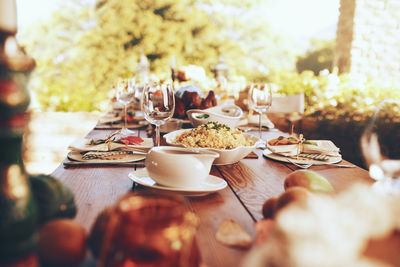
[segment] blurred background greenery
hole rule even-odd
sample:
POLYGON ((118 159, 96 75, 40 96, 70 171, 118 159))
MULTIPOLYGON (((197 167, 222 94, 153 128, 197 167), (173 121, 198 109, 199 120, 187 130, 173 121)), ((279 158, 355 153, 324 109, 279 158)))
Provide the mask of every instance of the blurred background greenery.
MULTIPOLYGON (((278 93, 288 94, 305 93, 305 112, 300 130, 310 139, 330 139, 340 147, 345 158, 357 164, 362 164, 358 143, 362 130, 379 102, 385 98, 400 99, 399 79, 384 80, 339 73, 332 67, 340 0, 150 0, 43 0, 37 1, 17 0, 20 22, 25 20, 23 27, 19 27, 18 40, 25 50, 36 60, 37 66, 31 76, 29 85, 34 110, 71 112, 82 111, 108 111, 113 94, 112 85, 118 78, 134 76, 141 57, 149 62, 150 74, 163 80, 171 78, 171 67, 194 71, 193 82, 203 90, 220 90, 212 71, 221 58, 229 69, 228 83, 245 85, 251 82, 272 82, 278 85, 278 93), (310 39, 312 29, 320 31, 317 38, 310 39), (331 25, 325 24, 329 16, 331 25), (29 20, 31 14, 37 18, 29 20), (46 11, 50 7, 53 12, 46 11)), ((393 119, 400 111, 394 110, 389 116, 393 119)))
POLYGON ((111 95, 111 86, 118 77, 133 77, 141 54, 146 57, 150 64, 151 73, 162 79, 171 78, 171 65, 175 63, 177 68, 190 65, 195 65, 203 68, 206 74, 206 81, 200 81, 200 87, 206 91, 214 89, 212 70, 222 56, 229 69, 229 81, 260 82, 270 81, 279 85, 279 92, 289 94, 304 92, 306 99, 306 115, 338 117, 346 116, 350 113, 364 116, 370 115, 377 102, 386 97, 389 91, 394 98, 400 98, 399 90, 393 85, 386 82, 384 86, 376 80, 338 75, 332 67, 335 39, 312 40, 311 45, 307 51, 291 36, 270 26, 269 16, 262 13, 271 8, 273 1, 250 0, 112 0, 82 1, 76 0, 65 0, 61 7, 56 9, 49 18, 38 21, 20 31, 18 35, 20 43, 37 62, 37 66, 32 75, 30 87, 41 110, 68 111, 106 111, 111 95))

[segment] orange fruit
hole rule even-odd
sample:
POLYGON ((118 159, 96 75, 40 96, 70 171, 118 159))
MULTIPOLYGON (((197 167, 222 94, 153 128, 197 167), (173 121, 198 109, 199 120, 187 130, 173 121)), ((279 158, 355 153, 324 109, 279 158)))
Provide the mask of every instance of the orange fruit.
POLYGON ((306 189, 302 187, 295 186, 290 188, 280 195, 278 199, 277 200, 275 208, 275 215, 282 209, 288 206, 294 204, 303 207, 305 206, 308 199, 311 193, 306 189))
POLYGON ((84 260, 86 252, 86 238, 87 236, 84 228, 77 222, 71 219, 57 219, 48 222, 41 227, 39 231, 38 254, 41 262, 47 266, 76 266, 84 260))
POLYGON ((272 197, 265 201, 262 207, 262 213, 264 218, 269 219, 273 219, 276 207, 277 201, 278 201, 278 197, 272 197))

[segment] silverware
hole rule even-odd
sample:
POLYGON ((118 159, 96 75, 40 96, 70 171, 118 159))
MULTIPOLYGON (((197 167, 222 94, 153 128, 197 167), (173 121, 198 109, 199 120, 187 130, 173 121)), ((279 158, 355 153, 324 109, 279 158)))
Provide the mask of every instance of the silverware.
POLYGON ((121 163, 114 162, 94 163, 87 162, 71 161, 64 161, 63 163, 64 167, 68 168, 69 167, 84 167, 105 166, 109 166, 128 167, 145 167, 145 165, 143 162, 139 163, 133 162, 119 162, 121 163))
POLYGON ((291 161, 288 157, 287 161, 292 164, 300 168, 305 169, 306 169, 312 166, 314 164, 309 163, 311 164, 299 164, 293 161, 291 161))
POLYGON ((329 160, 329 156, 325 154, 315 153, 300 153, 299 156, 300 157, 308 159, 318 160, 321 161, 325 161, 329 160))
MULTIPOLYGON (((251 131, 257 131, 260 129, 257 127, 238 127, 236 128, 245 133, 251 131)), ((261 132, 262 131, 270 131, 274 129, 275 128, 269 128, 265 126, 262 126, 261 132)))
POLYGON ((345 164, 329 163, 321 163, 317 164, 309 163, 305 163, 303 164, 297 163, 289 159, 287 159, 288 162, 300 168, 305 169, 306 169, 314 165, 318 166, 327 165, 339 167, 346 168, 352 168, 357 167, 354 165, 345 164))

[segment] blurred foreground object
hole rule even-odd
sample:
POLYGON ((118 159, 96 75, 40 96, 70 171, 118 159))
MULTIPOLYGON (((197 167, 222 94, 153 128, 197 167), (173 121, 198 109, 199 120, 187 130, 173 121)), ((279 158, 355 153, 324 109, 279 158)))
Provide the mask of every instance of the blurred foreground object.
POLYGON ((376 180, 374 188, 384 193, 400 194, 400 141, 400 100, 385 100, 379 104, 374 115, 367 126, 361 138, 361 148, 365 162, 369 169, 370 177, 376 180))
POLYGON ((400 244, 399 231, 400 227, 398 219, 400 215, 399 196, 388 196, 377 193, 368 185, 356 184, 337 195, 321 194, 311 194, 303 204, 290 206, 279 212, 275 218, 275 225, 268 235, 266 242, 252 250, 246 258, 242 266, 305 266, 309 267, 318 266, 399 266, 400 262, 398 251, 400 244), (375 246, 379 242, 381 246, 375 246))
POLYGON ((199 266, 199 258, 195 240, 195 234, 198 222, 198 218, 192 213, 187 211, 182 197, 164 194, 153 195, 147 194, 129 193, 120 200, 108 219, 108 221, 99 260, 99 266, 193 266, 199 266))
POLYGON ((38 266, 38 260, 35 254, 36 242, 36 235, 37 211, 33 196, 31 192, 29 182, 22 163, 22 139, 27 119, 26 112, 29 102, 29 95, 25 88, 27 76, 34 66, 35 62, 21 51, 15 39, 16 30, 16 3, 12 0, 2 0, 0 4, 0 90, 0 145, 1 149, 0 158, 0 265, 11 266, 38 266))

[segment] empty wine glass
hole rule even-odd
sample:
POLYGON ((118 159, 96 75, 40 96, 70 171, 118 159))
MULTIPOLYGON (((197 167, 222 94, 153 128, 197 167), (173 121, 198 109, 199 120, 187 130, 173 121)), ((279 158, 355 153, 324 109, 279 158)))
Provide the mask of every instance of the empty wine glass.
POLYGON ((152 83, 146 85, 142 93, 141 108, 145 118, 147 121, 156 126, 156 145, 159 146, 160 144, 160 125, 164 124, 168 120, 172 117, 175 109, 175 102, 174 93, 171 84, 166 84, 152 83))
POLYGON ((272 104, 272 92, 270 84, 251 84, 250 89, 248 97, 248 102, 249 108, 259 113, 259 134, 260 140, 262 137, 261 129, 262 125, 262 113, 266 112, 270 107, 272 104))
POLYGON ((396 194, 400 193, 400 107, 400 100, 385 100, 379 104, 375 113, 365 129, 361 138, 361 148, 364 159, 369 171, 370 177, 376 180, 374 187, 378 191, 383 193, 396 194))
POLYGON ((132 79, 124 80, 122 79, 117 82, 116 91, 116 97, 117 101, 124 105, 124 126, 121 130, 121 135, 125 135, 126 136, 135 134, 135 133, 127 128, 127 107, 130 102, 134 99, 135 90, 135 86, 134 79, 132 79))

